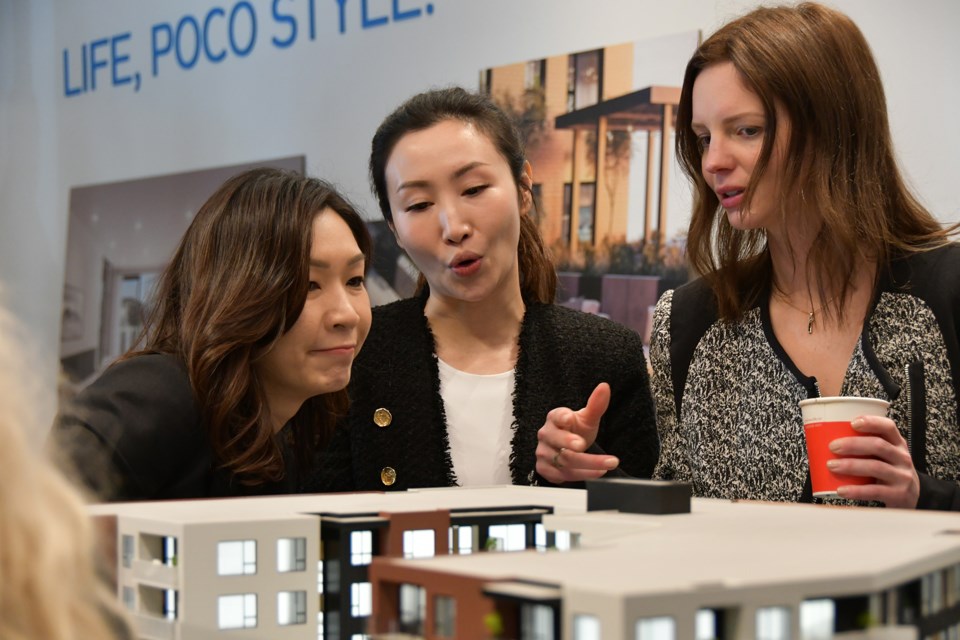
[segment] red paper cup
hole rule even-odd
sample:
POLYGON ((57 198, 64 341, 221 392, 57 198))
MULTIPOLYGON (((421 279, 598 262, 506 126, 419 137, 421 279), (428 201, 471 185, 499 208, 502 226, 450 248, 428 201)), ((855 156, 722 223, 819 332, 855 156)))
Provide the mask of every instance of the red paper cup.
POLYGON ((834 439, 862 435, 851 427, 851 421, 858 417, 867 415, 886 416, 890 403, 881 399, 852 397, 824 397, 805 400, 799 403, 803 418, 813 495, 817 497, 837 496, 837 487, 845 485, 860 485, 873 483, 875 479, 868 477, 837 474, 829 470, 826 465, 827 461, 843 457, 830 452, 829 445, 834 439))

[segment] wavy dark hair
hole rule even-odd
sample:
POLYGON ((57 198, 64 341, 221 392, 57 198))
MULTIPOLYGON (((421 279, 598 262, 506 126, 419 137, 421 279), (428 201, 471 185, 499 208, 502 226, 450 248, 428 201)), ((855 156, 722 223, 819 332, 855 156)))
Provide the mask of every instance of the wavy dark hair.
MULTIPOLYGON (((525 189, 534 209, 539 206, 529 187, 522 179, 526 156, 521 136, 510 118, 489 96, 469 92, 459 86, 422 92, 407 100, 384 119, 373 137, 369 165, 370 181, 384 219, 392 224, 393 216, 388 197, 385 172, 387 162, 398 141, 406 134, 426 129, 445 120, 457 120, 471 124, 487 135, 509 167, 518 191, 518 198, 522 204, 525 189)), ((518 250, 521 292, 525 300, 547 303, 555 302, 557 283, 556 269, 545 247, 535 220, 523 208, 521 203, 520 235, 518 250)), ((421 274, 417 288, 423 289, 427 285, 421 274)))
MULTIPOLYGON (((307 298, 313 219, 327 207, 346 221, 369 265, 372 244, 364 221, 352 205, 328 183, 293 172, 261 167, 228 179, 200 208, 159 280, 152 309, 136 347, 123 358, 145 353, 166 353, 183 360, 218 463, 246 486, 279 480, 286 473, 281 448, 274 435, 263 386, 254 365, 298 319, 307 298)), ((298 461, 305 462, 329 440, 336 418, 348 409, 347 392, 343 390, 308 399, 293 418, 291 436, 298 461)))
POLYGON ((678 159, 693 184, 694 202, 686 249, 692 265, 713 286, 721 317, 732 321, 754 306, 774 283, 766 235, 763 229, 740 231, 731 227, 718 200, 702 176, 702 151, 691 127, 693 86, 701 71, 714 64, 732 62, 744 84, 762 100, 767 132, 744 199, 745 209, 770 161, 778 129, 777 108, 788 118, 790 134, 779 178, 781 221, 790 216, 790 204, 816 213, 822 222, 803 267, 812 274, 821 300, 838 299, 837 315, 842 319, 853 273, 863 258, 877 262, 877 278, 895 256, 944 244, 950 233, 917 200, 902 177, 894 155, 880 73, 864 35, 848 16, 814 2, 791 6, 759 8, 723 26, 699 47, 687 65, 677 115, 676 146, 678 159))

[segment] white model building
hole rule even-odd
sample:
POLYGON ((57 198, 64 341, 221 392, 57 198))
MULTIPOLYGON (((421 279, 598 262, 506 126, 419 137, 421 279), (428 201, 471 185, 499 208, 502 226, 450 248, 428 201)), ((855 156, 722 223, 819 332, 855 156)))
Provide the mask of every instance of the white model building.
POLYGON ((403 492, 98 505, 90 509, 117 539, 117 590, 133 613, 141 638, 189 640, 197 638, 280 639, 291 638, 511 638, 527 640, 811 640, 825 638, 960 638, 960 517, 956 514, 693 499, 691 513, 658 516, 587 510, 587 491, 528 487, 502 487, 483 489, 434 489, 403 492), (474 553, 495 548, 516 553, 474 553), (848 631, 869 624, 868 632, 848 631))
POLYGON ((462 555, 483 549, 519 550, 553 543, 540 524, 543 515, 553 511, 585 513, 584 491, 523 487, 501 487, 484 489, 429 489, 395 493, 368 493, 101 504, 89 508, 105 535, 116 542, 116 577, 118 593, 136 623, 139 638, 146 640, 205 640, 216 638, 271 640, 365 637, 374 599, 367 571, 374 556, 419 557, 453 551, 462 555))

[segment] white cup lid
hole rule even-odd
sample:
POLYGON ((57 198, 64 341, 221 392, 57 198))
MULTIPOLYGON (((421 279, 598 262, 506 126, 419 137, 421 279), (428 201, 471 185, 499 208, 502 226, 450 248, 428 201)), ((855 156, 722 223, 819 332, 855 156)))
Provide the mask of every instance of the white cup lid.
POLYGON ((799 402, 804 424, 819 422, 850 421, 860 416, 886 416, 890 405, 888 401, 882 399, 847 396, 832 396, 807 399, 799 402))

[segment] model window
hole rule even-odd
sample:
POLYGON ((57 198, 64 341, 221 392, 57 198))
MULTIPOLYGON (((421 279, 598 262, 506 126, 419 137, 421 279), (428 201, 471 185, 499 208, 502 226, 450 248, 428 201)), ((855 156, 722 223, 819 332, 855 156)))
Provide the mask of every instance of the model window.
POLYGON ((324 589, 326 593, 333 594, 340 593, 341 576, 340 565, 340 561, 335 558, 330 558, 324 561, 323 575, 324 583, 324 589))
POLYGON ((150 534, 140 534, 140 543, 139 548, 142 559, 153 563, 172 567, 177 565, 177 539, 174 537, 150 534))
POLYGON ((503 551, 518 551, 526 549, 526 526, 522 524, 513 524, 509 525, 494 525, 489 527, 488 532, 488 549, 503 551), (494 540, 494 543, 490 543, 489 540, 494 540))
POLYGON ((545 551, 548 547, 548 541, 547 530, 541 523, 537 523, 534 528, 535 548, 539 551, 545 551))
POLYGON ((799 617, 801 636, 805 640, 827 640, 834 637, 835 615, 835 602, 829 598, 802 601, 799 612, 799 617))
POLYGON ((642 618, 637 621, 635 636, 636 640, 676 640, 676 635, 674 618, 662 616, 660 617, 642 618))
POLYGON ((350 603, 351 609, 351 615, 354 617, 365 617, 370 615, 372 611, 372 585, 367 581, 362 583, 355 583, 351 585, 351 599, 350 603))
POLYGON ((229 575, 250 575, 256 573, 256 540, 244 540, 242 541, 226 541, 218 543, 218 575, 224 576, 229 575))
POLYGON ((122 590, 122 598, 123 602, 127 609, 133 611, 136 607, 135 595, 135 591, 132 587, 124 586, 122 590))
MULTIPOLYGON (((139 594, 139 612, 148 616, 167 619, 172 621, 177 619, 178 591, 170 589, 166 589, 140 584, 138 588, 139 594)), ((125 593, 123 598, 129 597, 125 593)), ((131 601, 134 596, 130 594, 131 601)))
POLYGON ((325 624, 325 629, 326 633, 325 638, 340 638, 340 615, 338 611, 330 611, 326 613, 325 624))
POLYGON ((557 636, 554 626, 554 609, 546 605, 538 604, 524 604, 521 609, 521 640, 555 640, 557 636))
POLYGON ((218 629, 230 629, 253 628, 257 626, 257 594, 239 594, 219 596, 218 601, 218 629))
POLYGON ((718 635, 717 612, 712 609, 699 609, 695 618, 695 636, 696 640, 718 640, 718 635))
POLYGON ((134 556, 134 537, 131 535, 122 535, 122 566, 126 568, 130 568, 132 564, 132 560, 134 556))
POLYGON ((574 618, 573 640, 602 640, 601 627, 600 621, 596 616, 583 614, 576 614, 574 618))
POLYGON ((178 600, 178 591, 171 589, 166 589, 164 592, 164 597, 163 616, 169 620, 177 620, 178 600))
POLYGON ((278 572, 296 572, 305 571, 306 567, 306 538, 300 537, 296 538, 282 538, 278 539, 277 548, 277 568, 278 572))
POLYGON ((920 579, 920 592, 921 616, 935 615, 947 607, 948 593, 951 589, 950 584, 951 579, 950 568, 929 573, 920 579))
POLYGON ((572 537, 570 532, 559 530, 555 532, 555 545, 556 549, 565 551, 572 549, 572 537))
POLYGON ((768 607, 757 609, 756 618, 756 636, 757 640, 790 640, 790 618, 789 609, 785 607, 768 607))
POLYGON ((473 544, 474 536, 474 527, 468 526, 455 525, 450 527, 448 537, 448 546, 450 554, 470 555, 474 550, 473 544))
POLYGON ((278 593, 277 609, 278 615, 277 623, 282 626, 306 624, 306 591, 290 591, 278 593))
POLYGON ((413 584, 401 584, 399 589, 400 611, 400 632, 409 634, 424 635, 424 623, 426 608, 426 594, 424 588, 413 584))
POLYGON ((372 562, 372 549, 373 547, 371 531, 351 531, 350 542, 351 564, 355 566, 368 565, 372 562))
POLYGON ((435 616, 434 629, 434 633, 437 637, 444 638, 451 638, 455 637, 456 616, 456 602, 454 597, 439 595, 434 598, 434 610, 435 616))
POLYGON ((165 566, 177 566, 177 538, 168 536, 163 539, 164 548, 162 562, 165 566))
POLYGON ((947 601, 953 603, 960 601, 960 565, 954 565, 954 566, 946 570, 947 590, 947 601))
POLYGON ((416 558, 433 557, 435 554, 435 532, 428 529, 426 530, 409 530, 403 532, 403 550, 404 558, 416 558))

